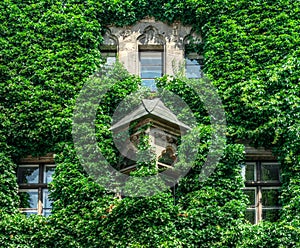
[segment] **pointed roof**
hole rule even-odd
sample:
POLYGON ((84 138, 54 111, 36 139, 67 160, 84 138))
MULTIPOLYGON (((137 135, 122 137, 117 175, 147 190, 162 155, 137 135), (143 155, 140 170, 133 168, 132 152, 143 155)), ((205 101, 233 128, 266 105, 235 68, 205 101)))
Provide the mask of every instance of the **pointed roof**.
POLYGON ((171 110, 166 107, 162 101, 158 98, 152 100, 144 99, 143 98, 142 103, 139 107, 129 114, 113 125, 111 126, 110 130, 113 130, 118 129, 122 127, 127 126, 133 121, 134 121, 150 117, 160 119, 168 122, 172 125, 177 125, 187 130, 190 130, 191 128, 178 120, 176 116, 173 114, 171 110))

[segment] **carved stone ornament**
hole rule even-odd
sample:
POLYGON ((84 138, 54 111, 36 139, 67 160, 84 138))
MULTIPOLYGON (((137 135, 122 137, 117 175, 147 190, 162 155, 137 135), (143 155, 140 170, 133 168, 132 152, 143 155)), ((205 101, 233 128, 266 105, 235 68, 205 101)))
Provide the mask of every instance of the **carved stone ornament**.
POLYGON ((143 34, 138 38, 139 42, 143 45, 154 45, 152 44, 160 45, 164 45, 165 43, 165 41, 163 35, 159 34, 159 32, 156 28, 152 26, 149 26, 145 28, 143 34))
POLYGON ((104 42, 103 40, 103 45, 108 46, 117 46, 118 44, 118 39, 115 35, 111 34, 111 31, 108 27, 105 31, 104 35, 103 36, 104 42))

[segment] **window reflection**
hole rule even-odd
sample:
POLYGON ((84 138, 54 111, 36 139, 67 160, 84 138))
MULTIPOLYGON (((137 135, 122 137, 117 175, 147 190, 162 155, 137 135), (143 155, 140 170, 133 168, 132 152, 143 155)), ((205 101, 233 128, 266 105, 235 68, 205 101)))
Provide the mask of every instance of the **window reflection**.
POLYGON ((245 189, 244 192, 247 196, 250 204, 249 206, 251 207, 255 207, 256 203, 256 190, 254 189, 245 189))
POLYGON ((35 165, 30 165, 26 166, 19 166, 18 171, 18 183, 38 183, 39 181, 39 167, 35 165))
POLYGON ((280 217, 280 209, 263 209, 262 212, 262 216, 263 220, 269 221, 272 222, 276 222, 280 217))
POLYGON ((19 194, 20 200, 20 208, 32 208, 37 209, 38 205, 38 190, 36 189, 29 189, 27 190, 23 189, 25 190, 20 190, 19 194))
POLYGON ((278 188, 274 189, 270 189, 262 188, 261 193, 262 191, 262 203, 263 207, 270 207, 279 206, 279 190, 278 188))
POLYGON ((141 51, 139 52, 140 58, 140 75, 142 80, 142 84, 147 87, 148 87, 153 91, 157 90, 156 89, 155 81, 154 79, 162 76, 163 74, 163 51, 141 51))
POLYGON ((203 58, 196 53, 194 52, 189 52, 187 51, 185 55, 185 61, 186 77, 189 78, 201 78, 202 76, 202 70, 203 62, 203 58))
POLYGON ((106 68, 110 68, 116 63, 116 59, 117 55, 116 51, 103 51, 102 50, 101 55, 104 60, 104 65, 106 68))
POLYGON ((51 165, 47 165, 45 166, 44 177, 44 183, 48 183, 47 184, 51 182, 52 182, 52 178, 55 170, 55 166, 51 165))
POLYGON ((48 189, 44 189, 43 192, 43 215, 45 216, 49 216, 51 214, 52 202, 49 198, 49 193, 48 189))
POLYGON ((245 213, 245 217, 247 221, 248 220, 250 223, 255 224, 256 220, 256 218, 255 209, 247 209, 245 213))
POLYGON ((262 166, 262 171, 261 180, 266 181, 279 181, 280 179, 279 175, 280 173, 279 165, 277 164, 266 163, 262 163, 261 168, 262 166))
POLYGON ((49 198, 49 193, 47 188, 49 183, 52 182, 54 172, 55 172, 55 164, 41 164, 35 165, 18 165, 17 175, 19 186, 20 208, 21 212, 29 216, 33 214, 43 214, 44 216, 48 216, 51 214, 52 202, 49 198))
POLYGON ((201 78, 201 66, 198 60, 196 59, 192 59, 186 58, 186 77, 189 78, 201 78))
POLYGON ((242 167, 242 171, 243 177, 245 181, 256 181, 256 164, 254 163, 250 164, 252 163, 246 163, 248 164, 242 167))

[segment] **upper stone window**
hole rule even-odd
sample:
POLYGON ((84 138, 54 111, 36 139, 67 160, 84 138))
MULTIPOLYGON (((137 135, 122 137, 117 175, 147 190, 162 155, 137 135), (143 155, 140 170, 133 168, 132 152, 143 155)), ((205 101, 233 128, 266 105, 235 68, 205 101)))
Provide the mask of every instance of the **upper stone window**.
POLYGON ((186 77, 189 78, 199 78, 203 77, 203 67, 204 63, 203 60, 203 56, 197 53, 195 47, 195 45, 200 43, 202 42, 201 37, 200 37, 194 34, 196 33, 192 33, 186 37, 184 41, 185 55, 185 67, 186 77))
POLYGON ((184 26, 178 22, 169 25, 153 19, 147 19, 137 22, 135 25, 127 27, 116 27, 112 26, 107 28, 105 32, 103 44, 101 47, 102 55, 107 56, 107 65, 112 59, 114 51, 120 61, 130 73, 141 76, 143 85, 148 86, 150 89, 155 90, 155 78, 160 77, 165 74, 170 75, 174 75, 176 71, 181 65, 186 64, 187 77, 198 78, 202 76, 201 71, 202 57, 196 53, 192 53, 186 48, 192 43, 201 42, 201 37, 194 32, 190 26, 184 26))
POLYGON ((143 34, 137 38, 138 45, 139 59, 139 74, 142 80, 142 85, 149 87, 153 91, 156 89, 155 84, 155 78, 163 76, 165 67, 164 61, 165 53, 165 38, 159 32, 156 27, 150 26, 145 29, 143 34))
POLYGON ((109 29, 107 29, 104 34, 103 37, 103 43, 100 48, 102 57, 104 59, 104 63, 107 67, 111 67, 116 61, 118 50, 118 40, 116 36, 112 35, 109 29))

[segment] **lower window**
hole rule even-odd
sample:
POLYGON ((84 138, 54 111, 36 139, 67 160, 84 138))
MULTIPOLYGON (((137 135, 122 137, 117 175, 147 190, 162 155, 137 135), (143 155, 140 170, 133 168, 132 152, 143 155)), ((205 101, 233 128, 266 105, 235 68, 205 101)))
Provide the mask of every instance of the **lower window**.
POLYGON ((51 214, 52 203, 49 198, 48 183, 52 182, 52 177, 55 169, 55 165, 51 164, 35 164, 31 165, 18 165, 17 175, 19 188, 20 205, 19 207, 21 212, 22 212, 28 216, 32 214, 37 214, 47 216, 51 214))
POLYGON ((243 168, 243 176, 245 181, 245 185, 244 192, 248 197, 250 203, 248 207, 245 215, 247 220, 254 224, 264 220, 273 222, 279 220, 279 212, 281 208, 279 200, 280 188, 280 167, 278 163, 270 162, 262 162, 258 161, 247 163, 243 168))

